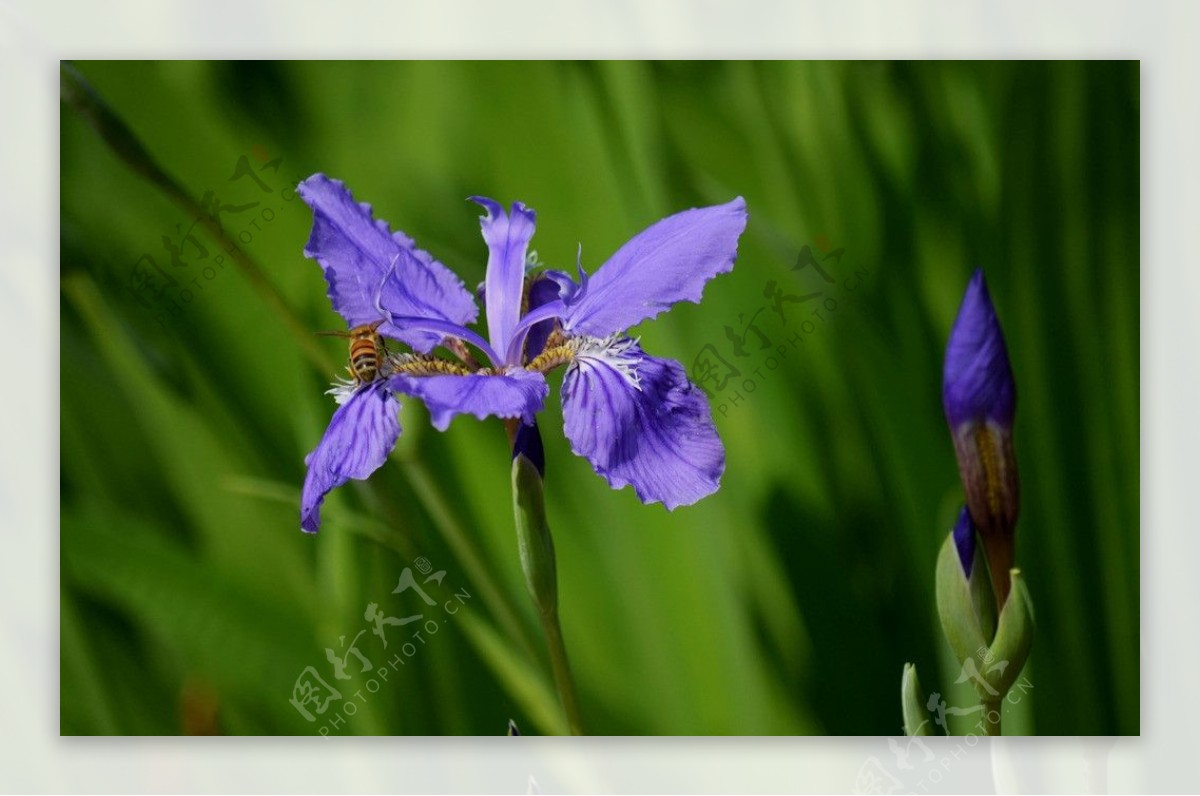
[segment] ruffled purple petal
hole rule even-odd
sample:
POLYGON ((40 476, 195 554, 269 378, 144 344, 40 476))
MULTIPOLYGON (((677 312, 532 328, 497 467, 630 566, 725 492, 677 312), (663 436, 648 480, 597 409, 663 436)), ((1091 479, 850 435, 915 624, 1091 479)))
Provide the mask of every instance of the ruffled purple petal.
POLYGON ((365 479, 383 464, 399 437, 398 401, 379 381, 356 391, 335 412, 320 443, 305 459, 308 468, 302 491, 301 506, 301 527, 305 532, 316 533, 320 523, 320 508, 327 493, 351 479, 365 479))
MULTIPOLYGON (((329 296, 335 309, 351 327, 381 321, 380 302, 395 315, 429 317, 463 326, 474 321, 479 312, 470 293, 454 274, 424 251, 417 249, 412 239, 401 232, 392 232, 386 222, 374 219, 370 205, 356 202, 344 183, 317 173, 300 183, 297 192, 313 210, 315 220, 304 254, 319 261, 329 285, 329 296)), ((398 339, 425 353, 438 344, 439 338, 429 332, 398 329, 388 322, 379 328, 380 334, 398 339)))
POLYGON ((952 428, 970 420, 980 421, 991 420, 1005 427, 1011 427, 1015 411, 1016 389, 1002 331, 989 294, 982 270, 976 270, 967 288, 956 320, 949 337, 944 364, 943 402, 946 416, 952 428))
POLYGON ((526 423, 532 423, 537 412, 541 410, 548 392, 548 386, 542 373, 514 369, 502 375, 485 375, 481 374, 418 376, 403 374, 391 376, 386 382, 389 389, 421 399, 429 409, 433 425, 439 430, 445 431, 453 417, 459 414, 470 414, 480 419, 492 416, 504 418, 520 418, 526 423))
POLYGON ((471 197, 474 201, 486 209, 488 215, 481 217, 482 236, 490 249, 485 281, 486 309, 490 343, 495 350, 503 354, 507 348, 509 339, 521 315, 527 249, 535 229, 536 214, 519 202, 513 203, 510 215, 496 202, 483 197, 471 197))
POLYGON ((575 453, 585 458, 616 489, 632 484, 643 503, 662 502, 668 509, 691 504, 716 491, 725 466, 724 448, 711 418, 710 408, 703 393, 689 382, 680 363, 648 356, 628 340, 618 353, 581 351, 565 374, 562 390, 564 429, 575 453))
POLYGON ((726 204, 683 211, 658 222, 632 238, 598 269, 568 302, 562 327, 573 333, 599 337, 624 331, 646 319, 655 317, 679 301, 699 302, 705 283, 716 275, 730 271, 736 259, 738 240, 747 222, 745 201, 739 197, 726 204))

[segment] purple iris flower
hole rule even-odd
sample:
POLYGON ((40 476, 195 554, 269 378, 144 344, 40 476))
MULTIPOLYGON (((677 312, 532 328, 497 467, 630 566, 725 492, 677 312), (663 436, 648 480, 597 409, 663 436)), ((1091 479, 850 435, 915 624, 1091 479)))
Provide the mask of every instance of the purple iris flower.
POLYGON ((301 509, 301 529, 316 533, 323 496, 349 479, 364 479, 381 466, 400 435, 397 393, 422 399, 436 428, 443 431, 457 414, 506 418, 512 427, 515 452, 524 452, 543 470, 540 438, 534 421, 550 391, 544 374, 557 366, 566 366, 561 395, 565 432, 575 453, 587 459, 614 489, 630 485, 644 503, 661 502, 669 509, 695 502, 716 490, 724 468, 724 451, 703 392, 691 384, 679 362, 648 356, 626 330, 684 300, 698 302, 706 281, 732 269, 747 216, 742 197, 717 206, 687 210, 661 220, 631 239, 590 276, 579 266, 577 280, 558 270, 529 271, 526 253, 535 228, 535 212, 516 202, 509 211, 490 199, 473 198, 485 211, 480 224, 489 252, 484 288, 487 340, 467 327, 479 316, 475 300, 462 281, 403 234, 374 218, 369 205, 357 203, 342 183, 317 173, 300 184, 298 192, 314 211, 314 226, 304 253, 321 264, 333 306, 352 328, 376 323, 379 336, 405 344, 411 352, 383 352, 373 379, 339 383, 331 391, 339 405, 318 447, 308 457, 301 509))
POLYGON ((951 432, 970 515, 982 538, 1000 604, 1008 594, 1009 571, 1013 563, 1013 536, 1019 508, 1019 483, 1012 437, 1017 392, 1004 338, 982 271, 977 269, 970 280, 948 342, 944 365, 943 405, 951 432))

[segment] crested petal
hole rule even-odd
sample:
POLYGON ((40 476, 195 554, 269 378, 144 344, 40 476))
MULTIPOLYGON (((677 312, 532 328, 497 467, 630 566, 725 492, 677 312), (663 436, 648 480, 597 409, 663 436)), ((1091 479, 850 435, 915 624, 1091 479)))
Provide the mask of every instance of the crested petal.
POLYGON ((976 270, 969 283, 948 341, 944 365, 943 401, 946 415, 952 429, 969 420, 991 420, 1005 426, 1011 426, 1015 409, 1016 389, 1004 338, 986 283, 982 270, 976 270))
POLYGON ((488 213, 481 218, 482 233, 489 250, 485 282, 486 308, 490 343, 495 350, 503 354, 507 348, 509 339, 521 315, 527 248, 534 233, 536 214, 519 202, 513 203, 510 215, 495 201, 482 197, 472 197, 488 213))
POLYGON ((565 432, 576 454, 585 457, 614 489, 632 485, 643 503, 661 502, 669 509, 693 503, 717 490, 725 464, 724 449, 711 418, 710 408, 703 393, 689 382, 680 363, 645 355, 634 341, 627 339, 596 341, 596 345, 581 348, 564 377, 562 398, 565 432))
POLYGON ((426 376, 399 374, 390 377, 386 382, 389 389, 422 399, 430 412, 433 425, 444 432, 455 415, 470 414, 479 419, 494 416, 505 418, 521 418, 524 423, 532 423, 535 415, 542 408, 549 389, 542 373, 513 369, 503 374, 438 375, 426 376))
POLYGON ((351 479, 365 479, 383 464, 399 437, 398 401, 379 381, 354 392, 335 412, 320 443, 305 459, 308 468, 302 491, 301 506, 301 527, 305 532, 316 533, 320 523, 320 508, 327 493, 351 479))
MULTIPOLYGON (((392 232, 386 222, 374 219, 370 205, 356 202, 344 183, 316 173, 299 184, 298 193, 313 210, 313 228, 304 253, 320 263, 329 286, 328 294, 335 309, 351 327, 381 321, 380 302, 394 315, 428 317, 462 326, 475 321, 478 310, 470 293, 453 272, 416 247, 412 239, 401 232, 392 232)), ((380 334, 398 339, 423 352, 430 350, 441 340, 431 332, 400 329, 385 322, 379 329, 380 334)))
POLYGON ((592 275, 576 294, 568 299, 563 328, 574 333, 600 337, 623 331, 649 318, 655 317, 679 301, 699 302, 705 283, 715 276, 732 270, 737 253, 738 240, 747 222, 745 200, 739 197, 725 204, 687 210, 663 219, 632 238, 592 275))
MULTIPOLYGON (((530 284, 527 313, 531 313, 541 307, 559 299, 561 287, 557 280, 544 274, 534 279, 530 284)), ((558 319, 552 318, 534 323, 528 331, 524 346, 525 352, 524 356, 526 361, 531 360, 541 353, 549 336, 553 332, 558 319)))

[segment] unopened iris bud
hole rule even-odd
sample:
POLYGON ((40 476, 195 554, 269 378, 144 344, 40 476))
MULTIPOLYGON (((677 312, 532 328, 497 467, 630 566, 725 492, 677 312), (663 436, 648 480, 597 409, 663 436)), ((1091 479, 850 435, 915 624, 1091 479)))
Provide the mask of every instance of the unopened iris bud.
POLYGON ((1003 606, 1009 592, 1015 526, 1019 508, 1019 482, 1012 438, 1016 398, 1015 384, 1002 331, 981 270, 977 270, 969 283, 947 345, 944 367, 943 402, 954 445, 968 509, 982 540, 990 570, 998 606, 1003 606))
POLYGON ((545 471, 545 457, 542 439, 536 423, 529 424, 518 423, 513 434, 512 451, 512 456, 515 461, 520 456, 526 457, 534 466, 540 475, 544 477, 545 471))

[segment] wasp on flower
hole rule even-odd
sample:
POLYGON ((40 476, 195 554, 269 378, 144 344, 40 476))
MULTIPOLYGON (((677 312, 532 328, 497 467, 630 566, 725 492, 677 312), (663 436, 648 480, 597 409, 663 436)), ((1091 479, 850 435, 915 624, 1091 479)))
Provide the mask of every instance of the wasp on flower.
POLYGON ((376 329, 382 322, 379 321, 355 327, 346 332, 336 331, 317 332, 318 335, 343 337, 349 339, 349 364, 346 368, 351 378, 347 381, 339 381, 331 392, 339 391, 344 387, 357 387, 374 380, 379 371, 381 356, 386 356, 386 347, 376 329))
POLYGON ((397 394, 424 400, 436 429, 445 430, 456 414, 504 418, 513 426, 514 454, 524 453, 544 469, 535 419, 550 391, 544 373, 566 366, 561 395, 565 433, 575 453, 587 459, 614 489, 631 485, 643 503, 661 502, 669 509, 690 504, 716 491, 724 468, 724 451, 705 398, 677 361, 649 356, 626 330, 682 301, 699 302, 706 281, 732 269, 747 218, 744 199, 670 215, 634 236, 590 276, 579 265, 577 279, 559 270, 528 270, 528 248, 535 229, 535 212, 518 202, 508 211, 491 199, 473 198, 484 210, 480 225, 489 253, 482 295, 486 310, 487 339, 468 327, 479 317, 475 298, 458 277, 400 232, 373 217, 370 205, 357 203, 343 183, 318 173, 302 182, 297 191, 314 212, 314 225, 304 253, 322 266, 334 309, 346 320, 353 350, 356 332, 369 329, 370 357, 351 364, 352 381, 336 384, 331 391, 339 405, 320 443, 308 457, 301 506, 301 529, 316 533, 324 495, 350 479, 365 479, 383 463, 400 435, 397 394), (382 338, 407 345, 412 352, 392 353, 382 346, 382 338))

